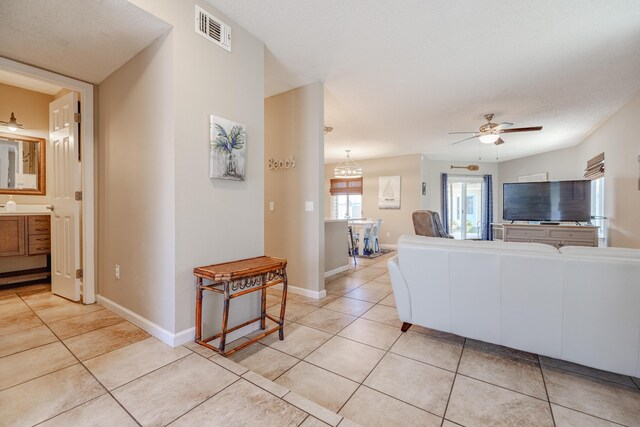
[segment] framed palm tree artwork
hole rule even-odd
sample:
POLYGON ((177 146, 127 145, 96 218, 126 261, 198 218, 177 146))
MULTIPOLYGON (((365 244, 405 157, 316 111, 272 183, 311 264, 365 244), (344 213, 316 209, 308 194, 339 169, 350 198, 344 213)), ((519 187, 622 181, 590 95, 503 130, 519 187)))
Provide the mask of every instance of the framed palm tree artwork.
POLYGON ((210 115, 210 178, 245 181, 246 163, 246 133, 244 125, 219 117, 210 115))

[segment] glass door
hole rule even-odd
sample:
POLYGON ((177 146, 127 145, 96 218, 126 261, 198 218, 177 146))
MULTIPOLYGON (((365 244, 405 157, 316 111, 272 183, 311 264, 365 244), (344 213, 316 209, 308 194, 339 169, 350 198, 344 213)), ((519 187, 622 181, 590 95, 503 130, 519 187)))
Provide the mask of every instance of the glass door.
POLYGON ((448 201, 449 207, 449 214, 447 219, 449 227, 449 232, 456 239, 481 239, 482 203, 482 178, 470 177, 458 177, 450 175, 448 180, 449 192, 449 197, 448 201))

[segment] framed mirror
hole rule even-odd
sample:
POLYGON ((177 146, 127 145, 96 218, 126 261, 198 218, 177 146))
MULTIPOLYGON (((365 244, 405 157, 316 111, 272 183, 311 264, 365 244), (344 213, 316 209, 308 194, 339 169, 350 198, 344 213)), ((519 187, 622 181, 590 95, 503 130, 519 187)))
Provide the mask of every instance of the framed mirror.
POLYGON ((0 133, 0 194, 46 195, 46 160, 45 153, 46 139, 13 134, 0 133))

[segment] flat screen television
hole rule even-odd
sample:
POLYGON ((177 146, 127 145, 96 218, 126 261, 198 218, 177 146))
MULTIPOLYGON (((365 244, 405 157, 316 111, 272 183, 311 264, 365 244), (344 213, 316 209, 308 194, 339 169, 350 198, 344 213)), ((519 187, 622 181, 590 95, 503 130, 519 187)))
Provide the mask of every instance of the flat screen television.
POLYGON ((591 180, 576 180, 572 181, 563 181, 516 183, 503 183, 503 216, 504 220, 541 221, 560 221, 583 222, 589 221, 591 216, 591 180))

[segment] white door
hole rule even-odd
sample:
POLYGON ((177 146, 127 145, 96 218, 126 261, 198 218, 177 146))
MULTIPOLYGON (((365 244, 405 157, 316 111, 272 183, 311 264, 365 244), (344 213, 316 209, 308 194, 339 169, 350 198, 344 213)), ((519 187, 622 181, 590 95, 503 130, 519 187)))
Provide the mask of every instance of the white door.
POLYGON ((51 220, 52 258, 52 293, 74 301, 79 301, 81 296, 81 280, 77 272, 81 267, 80 244, 80 219, 81 201, 76 201, 76 192, 81 191, 78 127, 73 115, 78 112, 78 93, 72 92, 56 100, 51 103, 49 109, 50 114, 49 121, 53 165, 47 172, 53 174, 53 187, 52 192, 54 209, 51 220))

